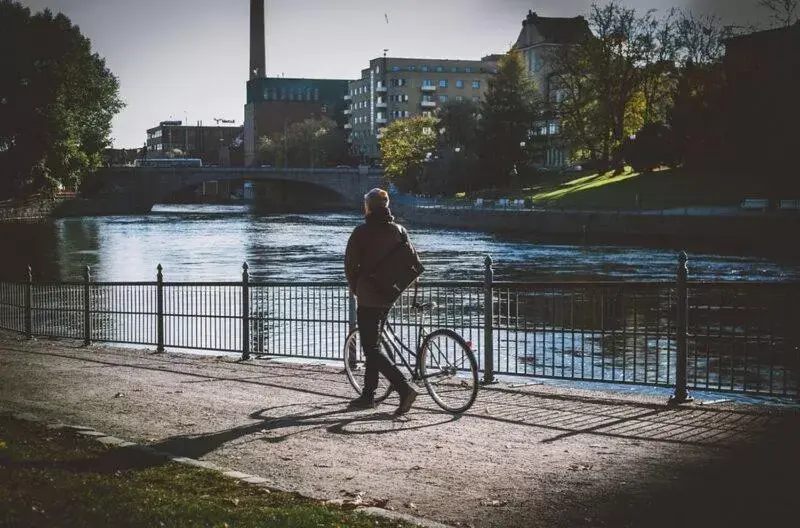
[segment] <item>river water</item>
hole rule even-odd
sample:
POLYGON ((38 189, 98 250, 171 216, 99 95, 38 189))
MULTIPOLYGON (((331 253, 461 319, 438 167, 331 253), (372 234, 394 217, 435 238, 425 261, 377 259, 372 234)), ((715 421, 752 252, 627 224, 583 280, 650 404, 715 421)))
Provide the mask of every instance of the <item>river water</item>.
MULTIPOLYGON (((6 280, 20 280, 29 264, 38 280, 80 280, 87 264, 95 281, 131 281, 154 280, 157 264, 162 264, 166 281, 240 281, 242 262, 248 262, 252 280, 316 281, 344 279, 342 259, 348 236, 362 218, 356 213, 257 215, 244 206, 197 205, 157 205, 150 215, 58 219, 38 224, 0 224, 0 234, 7 252, 0 265, 0 277, 6 280)), ((427 268, 426 280, 483 280, 485 255, 493 257, 496 280, 532 281, 571 280, 674 280, 679 248, 592 245, 546 242, 481 232, 412 226, 411 236, 427 268)), ((754 281, 777 282, 800 279, 800 263, 750 255, 736 255, 689 251, 690 278, 695 280, 754 281)))
MULTIPOLYGON (((85 266, 90 266, 93 282, 155 281, 157 264, 163 265, 165 282, 240 282, 243 262, 248 262, 251 281, 312 282, 306 287, 252 284, 249 297, 250 350, 257 353, 337 360, 349 328, 347 289, 318 283, 344 280, 343 255, 349 234, 363 219, 354 213, 260 215, 243 206, 159 205, 149 215, 59 219, 40 223, 0 224, 0 237, 7 251, 0 263, 0 281, 21 281, 29 264, 33 270, 33 334, 82 338, 82 285, 55 291, 42 281, 82 281, 85 266)), ((410 226, 411 236, 427 269, 423 281, 483 281, 485 256, 492 257, 496 281, 625 281, 625 286, 549 286, 497 288, 495 298, 494 363, 498 373, 670 385, 675 378, 675 289, 670 285, 642 288, 632 284, 644 280, 675 281, 679 248, 593 245, 536 240, 475 231, 410 226)), ((695 387, 791 394, 799 383, 793 368, 798 354, 792 285, 787 282, 800 280, 800 262, 748 254, 744 252, 688 250, 690 279, 703 281, 788 283, 780 286, 751 288, 746 296, 737 288, 692 286, 690 312, 690 383, 695 387)), ((167 348, 237 351, 242 347, 241 286, 182 286, 171 284, 164 288, 164 343, 167 348)), ((92 340, 152 344, 156 342, 156 289, 151 285, 98 285, 92 291, 92 340)), ((438 304, 425 325, 452 327, 473 344, 482 364, 485 308, 482 288, 434 286, 421 290, 424 299, 438 304)), ((5 284, 0 292, 0 324, 19 330, 22 323, 22 287, 5 284)), ((400 302, 392 321, 401 323, 404 342, 415 343, 418 328, 400 302)))

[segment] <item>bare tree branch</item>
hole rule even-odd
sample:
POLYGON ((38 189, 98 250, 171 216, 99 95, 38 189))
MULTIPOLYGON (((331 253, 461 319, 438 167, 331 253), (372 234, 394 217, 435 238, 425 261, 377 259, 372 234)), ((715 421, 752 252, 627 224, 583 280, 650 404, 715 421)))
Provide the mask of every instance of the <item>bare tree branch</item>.
POLYGON ((780 25, 787 27, 792 25, 800 20, 800 0, 759 0, 758 5, 766 10, 770 12, 770 18, 780 25))

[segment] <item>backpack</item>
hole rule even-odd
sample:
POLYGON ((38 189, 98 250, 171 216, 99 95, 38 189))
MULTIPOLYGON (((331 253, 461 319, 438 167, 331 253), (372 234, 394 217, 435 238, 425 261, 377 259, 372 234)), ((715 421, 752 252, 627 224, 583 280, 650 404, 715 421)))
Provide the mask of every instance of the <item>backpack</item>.
POLYGON ((377 263, 371 272, 366 275, 377 291, 388 304, 393 304, 408 287, 424 272, 424 268, 408 239, 407 233, 402 230, 402 239, 377 263))

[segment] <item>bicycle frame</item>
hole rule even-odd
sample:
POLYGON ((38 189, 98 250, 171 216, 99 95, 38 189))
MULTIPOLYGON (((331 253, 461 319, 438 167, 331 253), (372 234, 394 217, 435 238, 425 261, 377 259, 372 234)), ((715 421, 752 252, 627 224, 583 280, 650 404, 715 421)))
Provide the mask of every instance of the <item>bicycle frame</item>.
MULTIPOLYGON (((406 345, 395 332, 390 323, 386 320, 381 337, 381 342, 387 344, 391 349, 391 355, 398 357, 411 376, 411 381, 421 381, 427 378, 435 377, 439 374, 434 373, 423 376, 420 372, 419 356, 418 352, 423 340, 427 334, 425 328, 421 323, 418 327, 419 334, 418 339, 417 350, 413 350, 406 345), (400 350, 415 358, 416 362, 413 368, 400 350)), ((390 359, 395 359, 391 356, 390 359)))

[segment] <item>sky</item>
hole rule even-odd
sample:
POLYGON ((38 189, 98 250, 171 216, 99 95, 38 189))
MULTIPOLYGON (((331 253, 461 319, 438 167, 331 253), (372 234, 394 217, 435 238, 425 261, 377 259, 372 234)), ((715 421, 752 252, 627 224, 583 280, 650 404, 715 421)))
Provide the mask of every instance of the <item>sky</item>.
MULTIPOLYGON (((213 125, 214 118, 234 120, 242 125, 249 63, 249 0, 17 0, 35 12, 46 8, 66 14, 92 42, 93 49, 106 59, 107 66, 119 79, 121 97, 127 106, 113 120, 112 139, 115 148, 142 147, 148 130, 164 119, 213 125)), ((569 17, 587 13, 592 0, 266 0, 267 76, 355 79, 372 58, 381 56, 386 47, 389 56, 429 58, 477 59, 485 55, 507 51, 519 34, 522 20, 530 8, 542 16, 569 17)), ((767 17, 754 0, 621 0, 622 4, 642 12, 652 8, 664 13, 671 7, 688 8, 697 13, 716 13, 726 24, 763 24, 767 17)))

